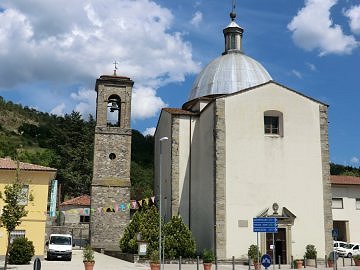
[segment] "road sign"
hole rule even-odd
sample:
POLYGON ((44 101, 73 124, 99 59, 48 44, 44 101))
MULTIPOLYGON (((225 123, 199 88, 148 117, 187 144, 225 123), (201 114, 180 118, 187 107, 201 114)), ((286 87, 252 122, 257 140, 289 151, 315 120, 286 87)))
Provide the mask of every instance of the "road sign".
POLYGON ((272 217, 268 217, 270 218, 253 218, 253 232, 258 232, 277 233, 278 231, 278 226, 277 219, 272 217))
POLYGON ((261 263, 266 269, 270 266, 272 262, 271 258, 268 254, 264 254, 261 258, 261 263))

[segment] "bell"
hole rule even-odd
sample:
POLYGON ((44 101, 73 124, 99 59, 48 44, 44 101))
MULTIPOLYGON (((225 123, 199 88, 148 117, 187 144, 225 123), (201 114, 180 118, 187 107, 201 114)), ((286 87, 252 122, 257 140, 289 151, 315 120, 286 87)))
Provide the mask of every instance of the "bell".
POLYGON ((117 105, 117 100, 111 99, 108 100, 109 104, 111 101, 111 106, 109 106, 110 110, 110 112, 115 112, 113 111, 119 110, 118 103, 117 105))

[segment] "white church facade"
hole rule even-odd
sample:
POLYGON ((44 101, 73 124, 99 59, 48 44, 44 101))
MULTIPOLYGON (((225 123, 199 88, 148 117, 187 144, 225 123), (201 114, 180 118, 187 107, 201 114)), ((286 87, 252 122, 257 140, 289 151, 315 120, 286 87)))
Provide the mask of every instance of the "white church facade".
MULTIPOLYGON (((155 195, 159 196, 159 177, 162 182, 162 214, 166 220, 175 215, 180 215, 192 231, 200 251, 205 248, 213 249, 219 259, 246 258, 249 245, 257 243, 257 235, 253 231, 252 219, 256 217, 278 217, 279 230, 275 237, 274 246, 276 257, 281 256, 281 263, 290 263, 291 257, 299 258, 303 257, 307 243, 315 245, 319 258, 324 258, 332 249, 332 202, 329 163, 327 105, 274 81, 262 65, 244 54, 242 47, 243 30, 235 21, 235 14, 231 13, 232 22, 224 29, 225 43, 225 50, 223 54, 208 64, 196 78, 189 99, 181 109, 164 108, 161 113, 155 134, 155 195), (160 161, 160 143, 162 150, 160 161), (168 140, 160 141, 165 136, 168 140)), ((262 253, 271 253, 269 248, 272 243, 272 234, 259 233, 259 243, 262 253)))

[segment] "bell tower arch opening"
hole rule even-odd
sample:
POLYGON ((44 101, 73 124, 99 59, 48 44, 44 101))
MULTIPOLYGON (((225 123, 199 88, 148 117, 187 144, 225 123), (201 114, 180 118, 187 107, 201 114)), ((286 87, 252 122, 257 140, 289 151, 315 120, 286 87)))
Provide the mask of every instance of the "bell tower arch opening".
POLYGON ((107 103, 108 101, 107 108, 107 126, 114 127, 120 127, 121 119, 121 100, 119 96, 115 94, 113 94, 108 98, 107 103))

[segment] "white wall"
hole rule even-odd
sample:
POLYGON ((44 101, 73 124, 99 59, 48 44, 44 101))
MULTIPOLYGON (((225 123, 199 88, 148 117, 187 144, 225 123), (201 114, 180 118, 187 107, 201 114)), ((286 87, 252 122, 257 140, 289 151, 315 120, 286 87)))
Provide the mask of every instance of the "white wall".
POLYGON ((191 222, 190 226, 194 236, 195 236, 198 248, 201 252, 205 248, 212 248, 214 244, 213 242, 214 232, 214 177, 214 146, 213 131, 214 125, 213 121, 214 111, 214 104, 211 104, 202 111, 200 118, 193 126, 193 133, 191 155, 191 222))
POLYGON ((332 209, 333 217, 333 221, 348 221, 349 225, 349 232, 350 242, 360 242, 360 209, 356 209, 356 198, 360 199, 360 187, 353 185, 332 185, 332 198, 343 198, 343 209, 332 209))
POLYGON ((162 180, 162 215, 166 217, 167 221, 171 216, 171 185, 170 181, 171 177, 171 126, 172 116, 167 112, 163 110, 160 116, 157 129, 155 135, 154 163, 156 164, 154 174, 154 194, 157 202, 159 198, 159 178, 160 148, 160 144, 159 139, 163 137, 168 137, 168 140, 162 142, 162 180))
POLYGON ((226 251, 227 257, 240 257, 246 254, 250 244, 256 243, 256 233, 252 233, 252 218, 257 216, 262 210, 277 202, 281 208, 286 207, 297 216, 292 231, 292 251, 294 258, 303 257, 306 244, 313 244, 317 247, 319 257, 325 257, 325 245, 322 171, 321 156, 319 110, 319 104, 304 97, 275 84, 266 85, 240 94, 230 96, 225 98, 226 131, 226 200, 226 220, 227 228, 226 251), (272 137, 264 135, 264 112, 268 110, 277 110, 283 113, 284 137, 272 137), (238 220, 248 220, 249 228, 238 228, 238 220))

